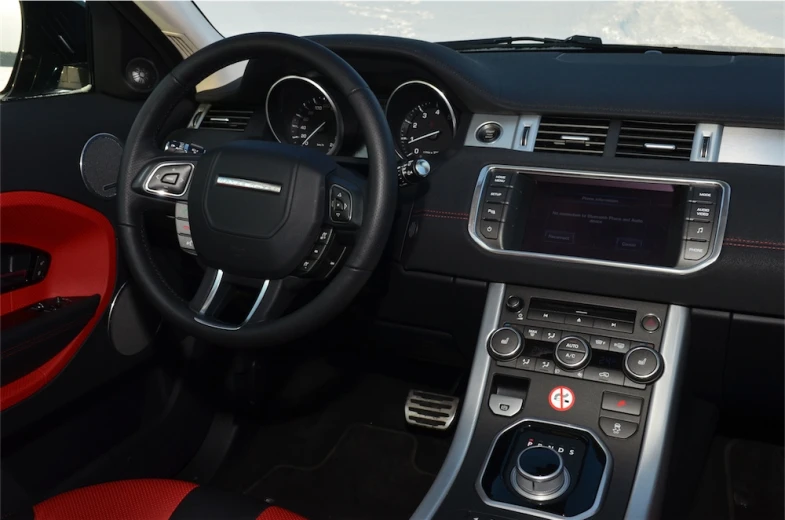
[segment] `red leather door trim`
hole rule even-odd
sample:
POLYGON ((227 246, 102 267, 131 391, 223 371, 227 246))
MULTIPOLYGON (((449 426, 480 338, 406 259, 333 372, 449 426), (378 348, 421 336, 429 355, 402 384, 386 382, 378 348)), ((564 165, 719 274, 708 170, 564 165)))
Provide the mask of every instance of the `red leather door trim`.
POLYGON ((69 362, 93 330, 108 306, 112 296, 116 275, 116 242, 114 230, 108 219, 97 211, 68 199, 45 193, 24 191, 0 193, 0 240, 5 243, 16 243, 44 250, 52 256, 47 277, 42 282, 0 295, 0 316, 42 300, 58 296, 87 296, 99 294, 100 302, 96 313, 81 332, 62 350, 46 363, 30 373, 0 388, 0 410, 4 410, 22 401, 48 384, 69 362))

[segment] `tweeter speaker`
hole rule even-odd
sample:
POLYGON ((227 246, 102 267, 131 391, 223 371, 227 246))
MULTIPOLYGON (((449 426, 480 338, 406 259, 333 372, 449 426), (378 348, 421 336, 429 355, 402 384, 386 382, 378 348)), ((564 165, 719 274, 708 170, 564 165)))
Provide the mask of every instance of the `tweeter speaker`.
POLYGON ((83 148, 80 158, 80 170, 84 184, 90 192, 100 197, 108 199, 116 195, 118 177, 123 150, 123 144, 116 136, 106 133, 99 133, 88 139, 83 148))
POLYGON ((143 93, 147 93, 153 90, 158 81, 158 72, 155 66, 151 61, 144 58, 134 58, 128 62, 125 72, 125 80, 131 89, 137 92, 143 93))

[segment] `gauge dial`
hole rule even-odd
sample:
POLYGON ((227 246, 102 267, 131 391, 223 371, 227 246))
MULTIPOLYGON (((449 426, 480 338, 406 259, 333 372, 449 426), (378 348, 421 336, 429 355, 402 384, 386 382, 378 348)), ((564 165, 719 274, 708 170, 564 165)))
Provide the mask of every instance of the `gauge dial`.
POLYGON ((419 104, 407 113, 399 131, 399 146, 402 153, 405 157, 419 157, 437 154, 447 149, 452 141, 452 119, 450 113, 438 102, 431 101, 419 104))
POLYGON ((287 76, 275 82, 268 92, 266 102, 266 112, 268 125, 276 139, 282 143, 322 150, 325 154, 334 154, 340 149, 344 130, 341 113, 326 89, 311 79, 299 76, 287 76))
POLYGON ((452 144, 456 128, 456 120, 454 110, 443 92, 431 84, 416 79, 402 84, 394 90, 387 101, 386 116, 391 129, 397 137, 396 148, 400 156, 407 159, 436 155, 448 149, 452 144))
POLYGON ((302 102, 299 108, 295 113, 291 120, 289 135, 291 144, 318 149, 328 152, 335 147, 338 134, 338 121, 332 106, 325 96, 319 95, 302 102))

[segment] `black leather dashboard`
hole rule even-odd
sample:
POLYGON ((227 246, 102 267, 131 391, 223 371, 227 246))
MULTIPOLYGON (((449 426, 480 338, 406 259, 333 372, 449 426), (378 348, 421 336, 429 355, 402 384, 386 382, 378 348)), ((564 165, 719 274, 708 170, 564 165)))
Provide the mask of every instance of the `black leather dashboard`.
MULTIPOLYGON (((588 115, 610 118, 649 118, 772 128, 785 127, 785 59, 781 56, 523 52, 497 51, 461 54, 440 45, 406 39, 369 36, 326 36, 313 38, 346 58, 374 88, 371 76, 378 76, 388 65, 392 75, 408 66, 410 76, 420 73, 442 86, 460 109, 459 128, 452 149, 433 162, 434 169, 426 184, 402 190, 402 200, 410 201, 402 210, 397 237, 407 237, 393 249, 396 259, 408 270, 488 281, 512 283, 769 316, 785 315, 785 211, 783 207, 785 180, 782 167, 661 160, 577 156, 462 147, 471 112, 588 115), (725 180, 732 188, 724 245, 718 261, 695 274, 676 275, 494 255, 475 245, 467 230, 472 193, 481 167, 498 164, 725 180), (409 226, 416 221, 416 234, 409 226)), ((240 98, 263 98, 265 86, 257 84, 264 68, 276 66, 266 59, 250 62, 240 88, 240 98)), ((209 93, 200 100, 215 100, 209 93)))

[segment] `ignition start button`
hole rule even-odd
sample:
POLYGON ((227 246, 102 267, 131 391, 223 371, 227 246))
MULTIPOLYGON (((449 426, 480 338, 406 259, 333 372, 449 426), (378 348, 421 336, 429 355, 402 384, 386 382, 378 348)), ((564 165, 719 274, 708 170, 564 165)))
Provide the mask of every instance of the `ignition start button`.
POLYGON ((502 131, 501 125, 495 122, 488 122, 479 126, 476 132, 476 138, 480 143, 490 144, 498 140, 501 135, 502 131))

